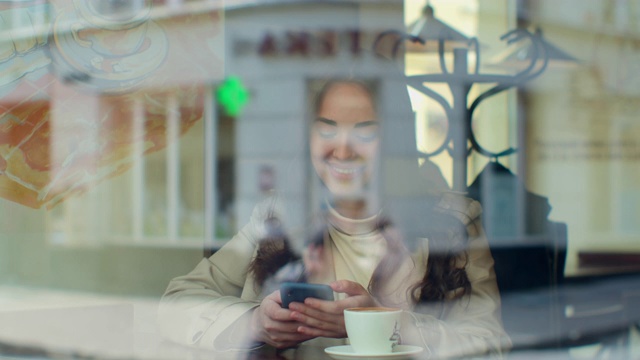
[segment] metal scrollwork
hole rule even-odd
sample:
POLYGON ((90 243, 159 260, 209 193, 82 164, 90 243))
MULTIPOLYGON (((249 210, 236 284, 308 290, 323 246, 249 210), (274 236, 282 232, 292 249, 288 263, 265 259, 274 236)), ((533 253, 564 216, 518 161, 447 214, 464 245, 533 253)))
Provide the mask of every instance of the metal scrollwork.
MULTIPOLYGON (((437 155, 447 149, 453 159, 454 165, 454 190, 466 190, 466 167, 467 157, 474 151, 487 157, 495 159, 515 153, 517 149, 512 147, 500 152, 493 152, 486 149, 479 144, 474 134, 471 126, 473 118, 473 114, 481 102, 492 96, 529 81, 543 73, 548 65, 548 59, 540 32, 534 34, 524 29, 515 29, 505 34, 500 38, 509 44, 519 41, 531 41, 533 48, 529 61, 524 69, 514 74, 488 74, 480 72, 481 54, 478 38, 471 38, 466 47, 460 47, 453 50, 454 60, 453 70, 448 68, 445 61, 445 40, 438 39, 438 54, 440 66, 440 72, 409 76, 405 77, 408 85, 437 102, 445 111, 449 124, 446 137, 442 144, 433 152, 420 152, 420 156, 427 158, 437 155), (472 85, 481 83, 495 85, 482 93, 468 106, 468 95, 472 85), (444 83, 448 85, 453 98, 451 103, 440 94, 429 87, 428 83, 444 83), (467 57, 470 50, 476 54, 476 63, 472 73, 468 70, 467 57)), ((413 35, 397 31, 390 31, 379 34, 374 43, 374 49, 384 37, 391 35, 396 37, 395 43, 393 47, 392 56, 396 58, 401 45, 407 41, 415 43, 426 44, 426 40, 413 35)))

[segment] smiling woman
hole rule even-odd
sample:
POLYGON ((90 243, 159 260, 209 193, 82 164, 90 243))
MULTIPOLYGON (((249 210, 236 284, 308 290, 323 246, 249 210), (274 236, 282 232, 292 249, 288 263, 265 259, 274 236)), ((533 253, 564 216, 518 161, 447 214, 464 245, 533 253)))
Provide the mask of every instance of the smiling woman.
POLYGON ((402 343, 420 346, 436 357, 486 353, 498 355, 508 343, 498 318, 499 300, 492 260, 481 228, 479 204, 459 195, 430 189, 418 170, 415 129, 411 115, 406 85, 396 75, 397 69, 378 60, 375 76, 360 76, 351 69, 308 84, 313 97, 307 147, 318 189, 311 189, 318 197, 313 217, 306 219, 304 234, 299 237, 291 231, 290 208, 276 195, 257 205, 248 224, 223 247, 210 257, 201 261, 190 274, 173 279, 160 302, 159 324, 166 336, 176 341, 218 350, 241 349, 266 346, 282 349, 294 348, 301 343, 318 346, 344 345, 346 336, 343 312, 345 308, 382 306, 402 308, 402 343), (279 288, 283 282, 302 282, 327 284, 333 289, 335 301, 308 299, 303 303, 295 302, 283 309, 279 288), (395 96, 391 110, 388 102, 381 101, 381 94, 395 96), (404 164, 398 173, 398 163, 404 164))

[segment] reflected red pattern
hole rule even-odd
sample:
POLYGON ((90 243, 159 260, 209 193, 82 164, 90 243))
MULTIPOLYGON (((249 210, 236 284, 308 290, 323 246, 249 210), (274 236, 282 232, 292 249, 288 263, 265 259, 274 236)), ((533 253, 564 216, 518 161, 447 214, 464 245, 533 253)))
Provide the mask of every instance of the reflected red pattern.
POLYGON ((58 104, 43 100, 20 104, 11 109, 10 114, 22 120, 18 123, 7 121, 0 126, 0 196, 33 208, 38 208, 45 204, 51 207, 73 194, 85 192, 98 182, 123 173, 130 168, 135 156, 134 148, 142 143, 143 155, 163 149, 167 146, 167 126, 166 105, 172 95, 179 106, 180 118, 179 133, 183 134, 203 117, 203 88, 193 87, 155 93, 140 92, 124 95, 99 98, 98 111, 92 105, 97 104, 94 97, 75 92, 66 103, 58 104), (134 111, 136 99, 144 106, 144 120, 142 137, 134 138, 134 111))
MULTIPOLYGON (((136 74, 134 87, 128 82, 125 91, 103 91, 77 82, 71 83, 49 72, 48 68, 30 68, 13 82, 4 81, 0 103, 0 197, 34 208, 51 208, 72 196, 86 192, 100 182, 124 173, 131 168, 136 156, 144 155, 164 149, 170 141, 167 137, 168 112, 177 110, 179 114, 179 135, 183 134, 203 118, 205 83, 222 77, 222 53, 206 42, 220 34, 220 15, 217 11, 182 16, 155 21, 166 37, 162 43, 167 45, 166 57, 158 68, 150 70, 144 78, 136 74), (168 109, 169 102, 177 105, 175 109, 168 109)), ((30 57, 38 50, 46 54, 44 47, 36 47, 30 50, 30 57)), ((21 61, 21 53, 3 62, 21 61)), ((48 46, 54 46, 50 36, 48 46)), ((43 1, 34 1, 36 7, 43 1)), ((151 36, 145 42, 154 41, 151 36)))

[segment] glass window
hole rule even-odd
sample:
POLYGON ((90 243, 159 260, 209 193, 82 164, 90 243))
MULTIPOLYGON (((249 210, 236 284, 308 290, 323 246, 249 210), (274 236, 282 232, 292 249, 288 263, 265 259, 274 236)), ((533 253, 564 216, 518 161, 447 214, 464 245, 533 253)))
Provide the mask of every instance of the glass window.
MULTIPOLYGON (((0 2, 0 325, 0 358, 192 358, 220 356, 221 349, 242 347, 239 357, 272 359, 275 353, 298 358, 331 358, 324 348, 345 345, 346 327, 307 342, 279 344, 294 349, 275 352, 272 331, 244 339, 264 299, 285 280, 327 283, 340 278, 356 283, 363 299, 406 310, 400 353, 418 345, 423 355, 474 357, 509 353, 514 357, 628 359, 640 355, 640 226, 636 219, 640 209, 640 129, 637 120, 640 91, 640 4, 636 1, 510 0, 264 0, 21 0, 0 2), (189 305, 176 314, 165 310, 184 301, 189 305), (473 335, 476 341, 451 341, 473 335)), ((340 299, 354 295, 334 290, 340 299)))

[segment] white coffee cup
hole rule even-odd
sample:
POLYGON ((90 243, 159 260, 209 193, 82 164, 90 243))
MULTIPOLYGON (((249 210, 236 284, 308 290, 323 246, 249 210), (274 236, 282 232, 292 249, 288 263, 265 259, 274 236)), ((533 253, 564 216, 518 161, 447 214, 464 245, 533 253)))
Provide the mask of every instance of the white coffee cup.
POLYGON ((402 309, 382 307, 360 307, 345 309, 344 314, 345 326, 350 343, 355 353, 372 355, 392 353, 394 346, 398 344, 400 340, 400 329, 402 309))

